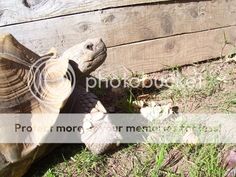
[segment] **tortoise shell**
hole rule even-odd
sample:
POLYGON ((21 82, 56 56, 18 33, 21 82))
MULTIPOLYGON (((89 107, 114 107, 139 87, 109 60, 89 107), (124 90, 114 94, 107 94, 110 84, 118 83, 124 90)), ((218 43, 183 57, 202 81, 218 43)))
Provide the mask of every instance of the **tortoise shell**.
POLYGON ((39 105, 38 100, 34 99, 31 93, 28 88, 27 77, 29 73, 31 65, 41 57, 39 56, 19 43, 11 34, 0 35, 0 113, 30 113, 34 109, 40 106, 39 105))
POLYGON ((52 55, 50 54, 45 57, 41 57, 27 48, 21 44, 10 34, 0 35, 0 105, 0 113, 34 113, 32 112, 40 113, 51 112, 55 112, 59 113, 60 109, 64 103, 64 102, 70 91, 70 81, 65 79, 66 80, 55 82, 58 78, 62 78, 66 71, 67 67, 68 60, 63 60, 63 62, 59 62, 58 60, 50 60, 52 55), (47 79, 42 79, 42 77, 53 78, 54 82, 45 81, 47 79), (44 104, 51 98, 51 105, 44 104), (62 88, 60 86, 62 85, 67 86, 62 88), (49 87, 45 89, 47 85, 49 87), (42 80, 44 80, 43 84, 42 80), (51 90, 47 89, 50 88, 51 90))

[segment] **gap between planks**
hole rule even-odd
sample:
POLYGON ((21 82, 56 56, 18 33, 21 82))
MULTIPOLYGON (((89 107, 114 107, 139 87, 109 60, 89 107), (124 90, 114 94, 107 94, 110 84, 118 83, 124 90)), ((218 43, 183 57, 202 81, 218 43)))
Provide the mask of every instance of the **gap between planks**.
POLYGON ((11 33, 22 43, 38 53, 44 54, 52 47, 56 47, 59 53, 72 46, 89 38, 101 37, 108 47, 117 46, 156 39, 183 34, 191 33, 230 26, 236 24, 236 18, 234 18, 236 14, 236 1, 227 2, 218 0, 213 2, 203 1, 195 3, 185 3, 180 6, 177 4, 160 5, 140 6, 127 8, 106 10, 102 13, 98 12, 94 12, 85 14, 79 14, 62 18, 58 18, 47 20, 0 28, 0 32, 7 32, 11 33))
POLYGON ((114 0, 105 0, 101 2, 97 0, 90 1, 86 0, 85 1, 73 0, 66 0, 68 1, 60 0, 42 0, 44 1, 31 0, 29 3, 28 0, 21 1, 17 0, 6 1, 4 0, 0 0, 0 26, 7 26, 20 24, 27 23, 55 18, 60 17, 78 14, 91 12, 110 9, 113 8, 120 8, 139 5, 143 5, 157 3, 167 2, 172 0, 128 0, 124 1, 114 0))
MULTIPOLYGON (((211 30, 192 34, 188 34, 182 35, 166 38, 149 41, 142 43, 127 45, 109 49, 107 59, 100 69, 94 74, 99 77, 104 76, 115 75, 123 78, 123 73, 127 74, 126 67, 134 72, 143 73, 147 73, 154 72, 173 67, 186 65, 191 64, 202 61, 220 57, 223 48, 225 43, 224 34, 225 32, 227 40, 235 44, 236 44, 236 26, 227 27, 227 28, 211 30)), ((230 54, 234 50, 233 46, 228 46, 222 54, 230 54)))

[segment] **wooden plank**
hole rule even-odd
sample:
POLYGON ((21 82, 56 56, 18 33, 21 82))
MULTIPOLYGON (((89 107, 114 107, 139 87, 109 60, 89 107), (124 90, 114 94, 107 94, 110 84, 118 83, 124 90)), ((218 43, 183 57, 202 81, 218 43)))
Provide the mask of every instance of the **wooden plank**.
POLYGON ((56 47, 61 52, 71 46, 88 38, 100 37, 104 40, 108 47, 116 46, 135 42, 142 41, 184 33, 188 33, 227 26, 236 25, 236 16, 236 1, 223 1, 219 0, 212 2, 205 1, 203 2, 198 2, 184 3, 180 6, 179 4, 157 5, 129 7, 118 9, 111 9, 100 12, 93 12, 45 20, 5 27, 0 28, 0 32, 11 32, 18 40, 38 53, 43 54, 48 51, 50 47, 56 47))
MULTIPOLYGON (((124 67, 128 68, 135 72, 136 70, 140 73, 144 72, 144 73, 157 71, 175 66, 179 66, 214 58, 221 57, 221 52, 225 42, 224 39, 224 33, 226 34, 227 40, 236 44, 236 26, 222 29, 213 30, 191 34, 176 36, 143 42, 116 47, 114 47, 108 50, 108 57, 106 61, 102 66, 95 74, 100 77, 106 76, 112 74, 117 74, 122 77, 124 76, 123 73, 127 73, 127 71, 124 67)), ((232 48, 226 48, 223 54, 229 54, 232 52, 232 48)))
POLYGON ((16 23, 20 23, 29 21, 42 19, 71 14, 84 12, 104 9, 108 8, 126 6, 138 4, 144 4, 156 2, 170 1, 168 0, 91 0, 34 0, 0 0, 0 26, 2 26, 16 23))

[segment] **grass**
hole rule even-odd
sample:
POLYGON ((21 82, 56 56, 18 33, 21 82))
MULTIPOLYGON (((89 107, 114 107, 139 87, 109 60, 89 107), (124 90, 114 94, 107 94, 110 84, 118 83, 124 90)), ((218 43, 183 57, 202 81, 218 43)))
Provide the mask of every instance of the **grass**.
POLYGON ((231 105, 236 105, 236 97, 235 99, 236 96, 233 96, 235 97, 230 100, 227 102, 231 105))
POLYGON ((208 107, 209 109, 213 109, 221 111, 219 112, 233 113, 236 111, 231 108, 235 108, 236 106, 236 101, 235 103, 236 97, 236 93, 232 92, 234 93, 224 93, 220 95, 218 95, 218 99, 221 100, 219 104, 219 102, 214 104, 209 105, 205 106, 208 107))
POLYGON ((107 157, 106 155, 95 155, 93 154, 85 148, 83 146, 74 144, 69 144, 56 148, 54 151, 50 156, 45 158, 34 164, 28 174, 26 174, 26 177, 53 177, 76 176, 97 176, 97 173, 102 173, 103 167, 107 157))
MULTIPOLYGON (((46 158, 47 167, 46 168, 36 164, 31 171, 29 176, 47 177, 70 176, 130 176, 141 177, 145 176, 152 177, 160 177, 164 176, 171 177, 184 177, 187 172, 189 177, 220 177, 224 176, 225 171, 221 166, 219 156, 225 145, 203 144, 148 144, 143 144, 133 144, 125 145, 118 151, 112 154, 102 155, 94 155, 84 148, 73 145, 68 145, 60 148, 53 154, 46 158), (48 160, 53 162, 47 163, 48 160)), ((192 76, 187 75, 180 68, 175 67, 171 73, 178 77, 178 82, 173 84, 166 90, 157 90, 152 93, 156 97, 150 97, 160 100, 169 99, 173 100, 173 105, 178 104, 186 111, 190 111, 193 103, 199 113, 202 109, 205 112, 236 112, 236 93, 234 80, 226 83, 225 77, 221 77, 223 72, 228 80, 231 76, 235 79, 234 74, 235 64, 231 69, 227 67, 221 70, 211 69, 207 64, 206 68, 197 79, 198 82, 189 85, 192 76)), ((132 103, 142 91, 137 91, 129 87, 122 96, 114 97, 114 106, 125 112, 131 113, 136 111, 133 107, 132 103)), ((106 96, 107 91, 97 88, 96 94, 102 97, 106 96)), ((40 164, 44 163, 41 160, 40 164)))
POLYGON ((225 171, 224 169, 220 167, 220 162, 218 157, 221 149, 216 145, 211 144, 209 145, 201 145, 200 147, 198 146, 195 147, 195 151, 196 152, 192 153, 191 152, 192 156, 191 162, 192 160, 195 164, 194 167, 190 169, 190 172, 191 176, 205 176, 210 177, 214 176, 218 177, 223 176, 223 175, 225 171))
POLYGON ((199 96, 204 97, 211 96, 217 91, 220 89, 220 86, 223 81, 219 79, 218 74, 216 73, 211 73, 207 70, 200 78, 192 78, 194 77, 189 78, 188 76, 183 75, 177 70, 179 77, 177 78, 176 83, 174 83, 169 87, 167 93, 166 91, 162 91, 160 95, 163 99, 172 98, 172 99, 177 101, 180 99, 187 99, 195 96, 199 96), (194 82, 190 82, 194 79, 194 82))
POLYGON ((189 171, 191 176, 195 177, 198 176, 220 177, 223 176, 224 170, 219 167, 219 163, 218 154, 220 152, 220 148, 215 145, 181 145, 165 144, 161 145, 149 145, 144 148, 151 155, 145 159, 144 166, 142 165, 138 166, 138 171, 140 175, 148 174, 148 176, 160 176, 164 174, 168 176, 180 176, 184 174, 184 170, 189 171), (176 162, 173 162, 166 163, 165 159, 168 154, 172 149, 178 150, 184 152, 183 159, 185 159, 187 165, 183 166, 182 173, 181 171, 177 173, 173 172, 170 167, 172 165, 176 162), (155 159, 155 161, 152 160, 155 159))
POLYGON ((47 177, 56 177, 56 176, 53 171, 52 169, 49 169, 44 176, 47 177))

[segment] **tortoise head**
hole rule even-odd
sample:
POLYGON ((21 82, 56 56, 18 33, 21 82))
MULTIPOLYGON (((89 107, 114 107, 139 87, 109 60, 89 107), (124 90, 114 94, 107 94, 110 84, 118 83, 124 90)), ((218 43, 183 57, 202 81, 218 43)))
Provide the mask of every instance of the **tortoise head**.
POLYGON ((93 71, 97 69, 105 60, 107 55, 107 49, 103 41, 99 38, 94 38, 96 39, 89 39, 85 41, 70 48, 63 53, 62 58, 74 61, 78 66, 78 68, 81 72, 85 74, 89 74, 93 71))

